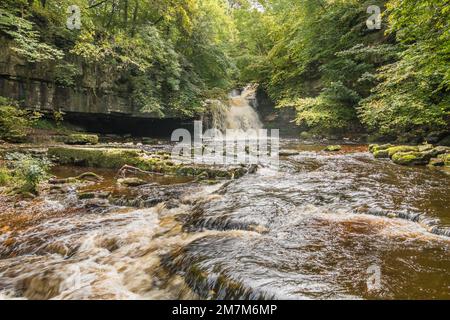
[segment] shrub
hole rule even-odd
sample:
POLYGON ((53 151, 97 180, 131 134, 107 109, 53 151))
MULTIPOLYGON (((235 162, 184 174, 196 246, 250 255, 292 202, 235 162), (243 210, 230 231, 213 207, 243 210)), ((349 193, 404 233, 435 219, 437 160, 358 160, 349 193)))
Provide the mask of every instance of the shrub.
POLYGON ((39 184, 48 178, 48 171, 50 166, 50 162, 46 159, 40 159, 34 158, 29 155, 17 153, 12 153, 7 155, 7 160, 9 160, 11 165, 15 186, 18 193, 30 193, 37 194, 39 184))
POLYGON ((21 142, 26 137, 27 132, 41 115, 36 112, 31 112, 19 109, 16 103, 0 96, 0 138, 12 142, 21 142))
POLYGON ((8 185, 11 180, 11 175, 10 171, 6 168, 4 167, 0 167, 0 186, 4 186, 8 185))

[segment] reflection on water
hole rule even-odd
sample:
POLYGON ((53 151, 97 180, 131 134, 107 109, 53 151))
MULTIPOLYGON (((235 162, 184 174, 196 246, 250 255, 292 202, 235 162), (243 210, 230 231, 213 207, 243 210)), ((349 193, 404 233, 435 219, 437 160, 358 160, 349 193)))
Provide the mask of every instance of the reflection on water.
MULTIPOLYGON (((136 209, 111 205, 100 211, 91 209, 69 194, 18 206, 6 203, 0 218, 0 290, 2 297, 74 299, 84 298, 123 299, 211 298, 215 299, 266 298, 312 299, 450 298, 450 238, 433 234, 419 222, 387 217, 390 213, 403 216, 420 215, 437 219, 440 227, 450 227, 450 176, 443 172, 422 168, 401 167, 386 161, 372 159, 365 146, 346 146, 342 152, 324 153, 321 146, 303 146, 294 141, 284 141, 284 148, 301 151, 297 156, 282 157, 280 171, 267 168, 226 185, 204 186, 186 181, 168 181, 161 178, 151 186, 138 189, 136 195, 150 194, 163 190, 171 197, 150 208, 136 209), (381 291, 367 290, 368 267, 378 265, 381 271, 381 291)), ((74 172, 57 171, 58 176, 74 176, 74 172)), ((95 188, 109 188, 105 183, 95 188)), ((109 173, 96 171, 107 178, 109 173)))

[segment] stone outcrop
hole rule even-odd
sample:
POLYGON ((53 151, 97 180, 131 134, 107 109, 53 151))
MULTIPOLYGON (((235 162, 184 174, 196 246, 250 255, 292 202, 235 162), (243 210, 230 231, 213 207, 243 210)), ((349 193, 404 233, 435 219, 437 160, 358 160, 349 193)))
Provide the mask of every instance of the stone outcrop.
POLYGON ((434 146, 430 144, 426 144, 417 146, 394 146, 390 144, 384 145, 370 145, 369 150, 374 156, 376 158, 390 158, 395 163, 401 165, 406 165, 410 166, 415 165, 428 165, 431 167, 435 167, 450 166, 450 147, 442 146, 434 146))
MULTIPOLYGON (((119 74, 115 71, 98 67, 94 64, 88 65, 77 58, 68 56, 64 61, 56 61, 33 63, 27 62, 10 49, 11 45, 10 41, 0 36, 0 95, 20 102, 21 106, 25 108, 38 110, 44 113, 63 112, 65 120, 94 131, 110 133, 131 133, 139 127, 141 131, 140 134, 158 134, 151 127, 158 126, 163 127, 167 126, 177 128, 184 127, 178 114, 166 114, 165 119, 161 119, 158 115, 150 113, 142 113, 140 108, 133 103, 126 88, 118 84, 119 74), (73 80, 73 85, 64 85, 60 79, 65 74, 64 67, 69 65, 76 70, 73 80), (167 120, 175 120, 176 124, 167 123, 167 120), (145 127, 146 121, 150 121, 145 127), (62 65, 63 69, 59 69, 62 65)), ((166 135, 172 131, 168 130, 161 133, 166 135)))
POLYGON ((148 173, 178 176, 194 177, 200 180, 217 179, 232 179, 239 178, 248 173, 254 173, 256 169, 252 166, 238 166, 222 167, 202 165, 174 163, 170 158, 170 154, 163 152, 150 153, 137 149, 92 148, 76 147, 52 147, 48 149, 48 157, 62 165, 73 165, 85 167, 116 169, 120 169, 125 166, 132 166, 148 173))

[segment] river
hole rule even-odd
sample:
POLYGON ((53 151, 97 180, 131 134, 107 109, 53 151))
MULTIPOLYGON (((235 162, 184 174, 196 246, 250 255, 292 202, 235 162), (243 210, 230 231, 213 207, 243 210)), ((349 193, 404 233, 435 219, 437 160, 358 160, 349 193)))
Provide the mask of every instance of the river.
MULTIPOLYGON (((295 151, 289 156, 281 156, 279 168, 263 165, 257 172, 232 181, 210 185, 183 178, 155 176, 147 185, 132 189, 119 188, 115 182, 115 171, 88 168, 54 167, 53 174, 58 177, 75 176, 84 171, 94 171, 106 178, 103 182, 86 186, 82 190, 96 192, 96 199, 78 199, 76 187, 54 192, 31 201, 15 202, 2 197, 0 219, 0 298, 17 299, 321 299, 450 299, 450 238, 440 231, 450 228, 450 176, 445 171, 419 167, 403 167, 386 160, 375 160, 364 145, 347 144, 338 152, 322 152, 324 146, 305 143, 295 139, 281 139, 281 149, 295 151)), ((233 110, 232 117, 245 113, 251 119, 242 123, 257 123, 252 112, 233 110)))

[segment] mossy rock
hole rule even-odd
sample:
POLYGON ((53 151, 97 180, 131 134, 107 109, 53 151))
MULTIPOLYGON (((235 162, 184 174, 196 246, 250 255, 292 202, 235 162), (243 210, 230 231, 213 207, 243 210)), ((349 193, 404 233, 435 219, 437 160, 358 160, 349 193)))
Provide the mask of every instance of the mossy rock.
POLYGON ((388 154, 391 159, 396 153, 402 153, 415 152, 419 152, 418 147, 414 146, 393 146, 395 147, 391 147, 387 148, 388 154))
POLYGON ((442 154, 438 156, 438 158, 443 160, 445 165, 446 166, 450 166, 450 153, 445 153, 447 154, 442 154))
POLYGON ((313 136, 310 132, 304 131, 300 133, 300 138, 304 140, 309 140, 313 138, 313 136))
POLYGON ((57 160, 59 164, 66 165, 73 165, 87 167, 115 169, 119 169, 126 165, 132 166, 146 171, 171 175, 197 177, 201 175, 205 178, 210 179, 224 178, 225 179, 239 178, 248 173, 249 169, 245 167, 233 168, 223 168, 188 165, 182 165, 173 163, 167 155, 167 153, 149 154, 141 150, 135 149, 84 148, 82 147, 52 147, 48 149, 48 156, 57 160))
POLYGON ((418 147, 418 151, 421 152, 429 151, 433 149, 435 147, 431 144, 422 144, 424 145, 419 145, 418 147))
POLYGON ((439 146, 430 150, 423 152, 425 158, 426 156, 428 159, 435 158, 439 157, 440 155, 450 153, 450 149, 449 147, 439 146))
POLYGON ((327 146, 324 150, 324 151, 329 152, 336 152, 342 150, 342 146, 338 145, 329 145, 331 146, 327 146))
POLYGON ((382 158, 389 158, 389 155, 387 150, 378 150, 373 153, 374 157, 379 159, 382 158))
POLYGON ((141 159, 144 155, 140 150, 126 149, 110 149, 92 148, 70 147, 52 147, 48 149, 48 156, 58 159, 58 163, 65 165, 74 165, 86 167, 92 167, 114 169, 118 169, 127 164, 133 166, 137 166, 141 169, 146 170, 140 166, 146 167, 147 162, 146 162, 141 159))
POLYGON ((395 146, 391 144, 386 144, 380 145, 376 144, 373 144, 369 145, 369 150, 370 152, 375 153, 377 151, 388 150, 386 149, 390 148, 395 146))
POLYGON ((377 144, 370 144, 368 148, 369 152, 373 153, 374 152, 374 148, 379 147, 379 145, 377 144))
POLYGON ((96 198, 96 194, 92 192, 82 192, 77 194, 79 200, 83 200, 94 199, 96 198))
POLYGON ((434 158, 430 160, 429 165, 429 166, 434 167, 440 167, 445 166, 445 162, 444 159, 438 158, 434 158))
POLYGON ((69 145, 86 145, 91 144, 89 145, 94 145, 98 144, 99 140, 98 136, 97 135, 85 134, 72 134, 67 137, 64 142, 65 143, 69 145))
POLYGON ((426 165, 429 161, 431 159, 427 159, 424 155, 424 153, 413 151, 409 151, 411 152, 398 152, 394 154, 393 153, 392 160, 393 162, 400 165, 426 165))

